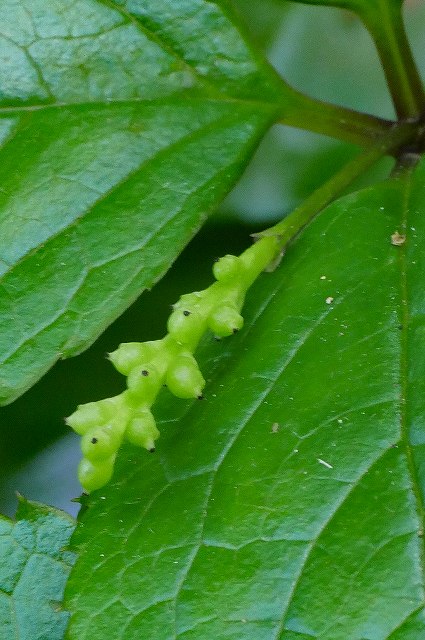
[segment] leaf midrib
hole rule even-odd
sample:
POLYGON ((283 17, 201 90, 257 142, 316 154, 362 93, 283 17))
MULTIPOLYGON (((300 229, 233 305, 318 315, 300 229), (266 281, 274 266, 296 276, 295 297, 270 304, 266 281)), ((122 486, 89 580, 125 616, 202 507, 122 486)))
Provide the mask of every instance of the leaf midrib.
POLYGON ((84 100, 78 101, 46 103, 14 105, 0 107, 0 116, 15 116, 23 113, 53 109, 66 109, 94 107, 99 108, 122 107, 134 105, 151 106, 177 103, 180 104, 184 102, 201 105, 205 103, 232 104, 255 107, 268 112, 272 109, 277 111, 281 106, 278 101, 268 101, 257 99, 239 98, 222 94, 218 97, 204 96, 191 92, 191 90, 187 90, 161 97, 150 99, 141 98, 139 97, 122 99, 94 100, 84 100))

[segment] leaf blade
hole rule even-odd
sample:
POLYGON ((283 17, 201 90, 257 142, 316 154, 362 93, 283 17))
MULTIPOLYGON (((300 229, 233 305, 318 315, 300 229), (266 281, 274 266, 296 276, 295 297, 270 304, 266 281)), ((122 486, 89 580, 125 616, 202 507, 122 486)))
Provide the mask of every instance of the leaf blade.
MULTIPOLYGON (((220 4, 194 0, 169 6, 149 6, 142 2, 99 2, 79 0, 64 10, 61 3, 39 0, 29 6, 7 0, 1 10, 3 24, 0 47, 8 64, 0 76, 1 191, 0 196, 0 312, 3 324, 0 351, 0 404, 8 404, 31 386, 58 358, 74 355, 84 349, 145 289, 157 281, 237 179, 266 129, 275 119, 286 90, 271 68, 250 48, 220 4), (225 58, 223 47, 230 46, 225 58)), ((288 88, 288 103, 293 92, 288 88)))
MULTIPOLYGON (((263 278, 249 295, 246 328, 219 354, 217 345, 204 344, 204 370, 209 376, 204 406, 162 400, 162 440, 155 460, 129 448, 121 457, 114 483, 93 496, 74 539, 82 554, 68 585, 67 597, 71 610, 78 611, 80 620, 71 621, 69 638, 87 639, 94 626, 81 621, 90 615, 91 605, 78 596, 78 577, 91 570, 91 580, 103 585, 105 598, 110 591, 131 611, 125 628, 130 638, 152 627, 156 614, 162 622, 156 636, 161 639, 206 637, 283 639, 322 637, 331 640, 403 640, 424 629, 423 505, 422 450, 407 431, 414 426, 423 434, 422 424, 405 414, 403 386, 404 335, 412 335, 403 321, 404 289, 403 251, 407 251, 409 309, 421 308, 421 239, 425 163, 421 163, 412 180, 393 180, 340 200, 323 212, 289 251, 280 270, 263 278), (100 581, 93 568, 101 542, 91 543, 107 518, 121 522, 116 531, 102 535, 102 551, 114 566, 108 582, 107 559, 100 581), (408 218, 408 242, 398 247, 391 245, 391 236, 408 218), (415 450, 414 469, 411 464, 411 448, 415 450)), ((414 374, 410 388, 415 417, 423 415, 421 388, 414 374)), ((409 329, 419 327, 418 341, 409 346, 409 367, 416 353, 422 354, 422 323, 414 323, 409 329)), ((109 619, 111 633, 120 633, 109 619)))
POLYGON ((68 613, 62 610, 61 600, 68 575, 75 558, 73 554, 66 550, 74 525, 72 518, 60 512, 36 503, 31 503, 21 498, 15 524, 5 518, 1 518, 0 525, 1 532, 0 547, 1 565, 0 628, 4 637, 18 637, 24 640, 37 640, 48 637, 52 640, 62 640, 68 619, 68 613))

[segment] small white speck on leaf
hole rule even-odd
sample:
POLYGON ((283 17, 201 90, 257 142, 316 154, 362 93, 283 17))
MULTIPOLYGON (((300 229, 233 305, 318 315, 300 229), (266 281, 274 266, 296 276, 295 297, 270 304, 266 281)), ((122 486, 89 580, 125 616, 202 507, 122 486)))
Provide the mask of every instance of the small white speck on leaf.
POLYGON ((406 241, 406 236, 402 234, 401 234, 397 231, 395 231, 391 236, 391 244, 394 246, 402 246, 406 241))
POLYGON ((276 433, 280 430, 279 429, 280 426, 278 422, 274 422, 272 425, 271 430, 272 433, 276 433))
POLYGON ((340 418, 336 420, 338 421, 337 422, 340 424, 344 423, 342 422, 344 421, 340 418))
POLYGON ((326 280, 326 275, 323 275, 319 278, 322 280, 326 280))
POLYGON ((325 301, 328 305, 332 304, 334 300, 334 297, 330 296, 328 296, 325 301))
POLYGON ((329 469, 333 469, 333 466, 327 462, 321 459, 322 458, 317 458, 317 461, 324 466, 329 469))

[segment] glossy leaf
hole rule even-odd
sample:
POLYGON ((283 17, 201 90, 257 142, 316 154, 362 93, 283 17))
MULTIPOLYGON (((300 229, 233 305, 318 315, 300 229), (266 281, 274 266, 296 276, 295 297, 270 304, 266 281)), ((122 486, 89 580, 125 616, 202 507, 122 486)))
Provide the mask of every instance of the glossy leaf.
POLYGON ((75 524, 73 519, 61 512, 36 503, 28 502, 21 497, 16 522, 0 517, 0 636, 5 639, 18 638, 22 640, 62 640, 68 619, 68 613, 64 611, 61 602, 66 580, 75 557, 67 548, 75 524))
POLYGON ((404 0, 291 0, 291 2, 314 5, 332 6, 351 10, 361 14, 365 11, 378 11, 385 10, 386 7, 399 7, 403 4, 404 0))
POLYGON ((423 561, 425 438, 423 261, 425 170, 423 162, 412 177, 399 178, 351 195, 329 206, 290 248, 277 272, 263 276, 250 292, 245 310, 246 326, 237 336, 219 344, 209 340, 203 344, 201 362, 207 384, 203 403, 177 403, 165 394, 160 404, 162 436, 155 456, 148 456, 130 447, 121 455, 113 483, 89 497, 72 542, 81 555, 71 575, 65 596, 73 614, 67 638, 86 640, 108 630, 108 639, 153 637, 157 640, 212 638, 270 640, 415 640, 425 634, 423 561))
POLYGON ((34 383, 58 358, 73 355, 86 348, 144 289, 156 282, 241 173, 253 149, 277 113, 293 94, 248 46, 218 2, 191 0, 176 2, 134 0, 109 2, 82 0, 70 3, 48 0, 5 0, 0 7, 0 265, 0 403, 10 402, 34 383))

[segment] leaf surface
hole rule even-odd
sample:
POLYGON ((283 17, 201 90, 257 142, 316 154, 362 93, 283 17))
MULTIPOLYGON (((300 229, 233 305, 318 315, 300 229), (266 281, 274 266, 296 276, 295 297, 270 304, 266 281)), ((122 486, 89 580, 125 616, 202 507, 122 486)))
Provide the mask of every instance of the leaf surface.
POLYGON ((425 634, 424 595, 424 494, 425 486, 423 240, 424 236, 425 166, 423 162, 412 176, 391 180, 343 198, 327 208, 289 249, 278 271, 263 276, 250 292, 245 310, 246 326, 235 338, 218 344, 206 339, 201 350, 201 365, 208 380, 204 403, 184 403, 164 394, 157 410, 162 416, 162 435, 155 457, 131 448, 121 454, 113 483, 90 497, 72 541, 81 555, 71 575, 65 598, 73 614, 67 638, 87 640, 107 629, 111 640, 135 640, 142 637, 164 640, 209 638, 271 640, 414 640, 425 634), (407 240, 397 246, 391 243, 396 231, 407 240))
POLYGON ((248 46, 219 2, 192 0, 177 2, 79 0, 68 4, 53 0, 5 0, 0 7, 0 300, 0 403, 8 403, 29 388, 57 359, 81 352, 145 289, 158 280, 241 173, 259 139, 292 93, 248 46))
POLYGON ((68 613, 64 611, 61 604, 65 583, 72 565, 75 559, 74 554, 67 549, 75 524, 72 518, 61 512, 37 503, 28 502, 21 497, 16 522, 0 517, 0 636, 5 639, 19 638, 19 640, 62 640, 68 619, 68 613))
POLYGON ((293 2, 313 5, 332 6, 352 10, 356 12, 361 13, 366 10, 381 11, 385 12, 390 7, 400 7, 404 0, 290 0, 293 2))

